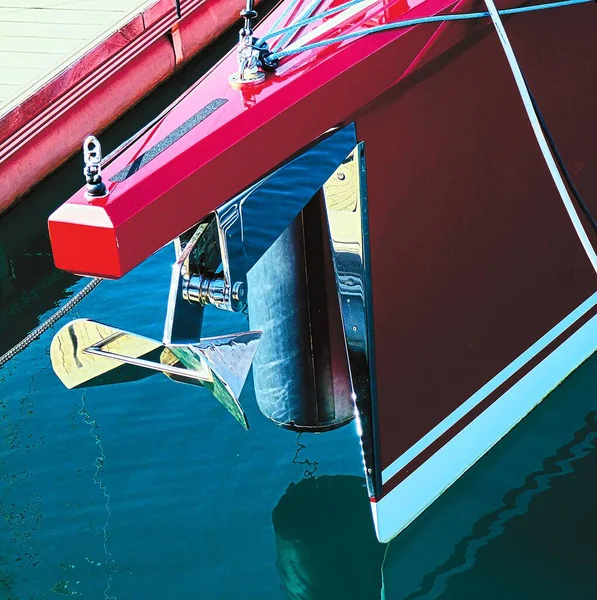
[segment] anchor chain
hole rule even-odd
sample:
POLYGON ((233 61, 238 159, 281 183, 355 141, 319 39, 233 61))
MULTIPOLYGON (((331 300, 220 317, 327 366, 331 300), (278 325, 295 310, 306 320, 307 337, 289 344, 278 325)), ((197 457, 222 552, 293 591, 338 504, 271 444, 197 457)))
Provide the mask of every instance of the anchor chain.
POLYGON ((43 333, 52 327, 55 323, 69 312, 101 282, 102 278, 94 278, 81 290, 76 294, 63 306, 54 313, 46 320, 6 353, 0 357, 0 367, 26 348, 34 341, 38 339, 43 333))

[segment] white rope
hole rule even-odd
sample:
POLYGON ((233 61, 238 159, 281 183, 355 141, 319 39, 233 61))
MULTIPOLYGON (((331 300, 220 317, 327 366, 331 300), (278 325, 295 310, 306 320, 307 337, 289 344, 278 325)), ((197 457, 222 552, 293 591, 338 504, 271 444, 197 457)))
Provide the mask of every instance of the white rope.
POLYGON ((546 164, 570 219, 588 258, 597 274, 597 254, 588 238, 573 204, 561 174, 556 164, 540 125, 539 120, 533 105, 528 88, 495 4, 493 0, 484 0, 503 48, 534 133, 546 164))

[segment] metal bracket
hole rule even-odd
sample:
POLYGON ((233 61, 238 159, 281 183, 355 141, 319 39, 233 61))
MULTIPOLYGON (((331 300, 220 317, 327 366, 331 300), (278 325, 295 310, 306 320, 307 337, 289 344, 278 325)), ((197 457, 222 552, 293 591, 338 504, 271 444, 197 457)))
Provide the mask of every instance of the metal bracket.
POLYGON ((243 28, 240 32, 237 54, 237 59, 239 67, 237 72, 229 75, 229 84, 236 89, 249 85, 261 84, 265 79, 265 74, 260 68, 260 51, 252 46, 254 39, 251 35, 247 35, 243 28))
POLYGON ((236 279, 231 277, 231 272, 228 267, 227 258, 221 251, 221 236, 215 216, 213 214, 183 235, 175 243, 177 258, 173 266, 165 322, 163 341, 166 345, 197 343, 200 339, 205 304, 211 304, 222 310, 240 312, 246 305, 246 274, 240 274, 236 279), (217 272, 222 264, 223 272, 217 272))

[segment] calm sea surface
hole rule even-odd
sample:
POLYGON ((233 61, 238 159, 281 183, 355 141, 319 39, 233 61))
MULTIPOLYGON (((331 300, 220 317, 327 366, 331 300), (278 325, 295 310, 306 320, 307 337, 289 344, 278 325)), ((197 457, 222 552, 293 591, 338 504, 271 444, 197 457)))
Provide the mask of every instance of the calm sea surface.
MULTIPOLYGON (((50 367, 49 346, 55 327, 0 370, 0 600, 78 597, 85 600, 242 599, 401 599, 597 599, 597 394, 597 356, 587 362, 400 536, 386 546, 376 543, 362 474, 358 440, 353 425, 324 435, 298 435, 275 427, 257 411, 250 378, 241 399, 252 427, 246 433, 205 390, 176 384, 159 374, 139 382, 69 391, 57 380, 50 367)), ((45 224, 48 213, 82 184, 78 156, 0 221, 0 354, 9 349, 86 283, 53 268, 45 224)), ((120 281, 104 282, 77 306, 70 318, 87 317, 158 339, 161 335, 173 248, 166 247, 120 281)), ((101 138, 108 149, 127 137, 188 86, 206 66, 197 61, 101 138)), ((245 317, 212 310, 206 315, 206 336, 246 329, 245 317)))

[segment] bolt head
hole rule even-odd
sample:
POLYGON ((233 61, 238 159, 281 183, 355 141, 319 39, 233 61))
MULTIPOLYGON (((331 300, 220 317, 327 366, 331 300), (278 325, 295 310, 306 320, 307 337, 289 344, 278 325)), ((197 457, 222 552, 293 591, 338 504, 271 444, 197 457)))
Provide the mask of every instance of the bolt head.
POLYGON ((237 282, 233 285, 231 295, 232 293, 232 299, 236 301, 244 301, 246 294, 246 286, 244 282, 237 282))

